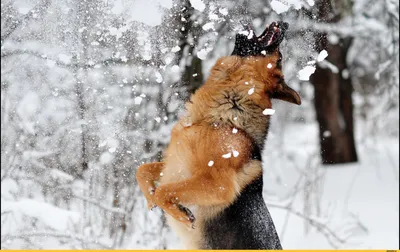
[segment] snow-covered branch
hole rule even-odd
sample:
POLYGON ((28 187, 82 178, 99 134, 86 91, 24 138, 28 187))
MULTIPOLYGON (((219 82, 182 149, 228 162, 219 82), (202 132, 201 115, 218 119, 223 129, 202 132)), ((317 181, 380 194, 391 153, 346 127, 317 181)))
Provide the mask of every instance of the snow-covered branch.
POLYGON ((39 4, 32 9, 26 14, 21 18, 18 20, 14 20, 11 24, 6 30, 5 28, 4 34, 2 31, 1 38, 1 45, 3 45, 3 43, 16 29, 22 25, 24 25, 30 20, 34 18, 39 18, 39 16, 49 8, 51 1, 52 0, 42 0, 39 4))
POLYGON ((7 234, 3 234, 1 235, 1 239, 2 243, 8 241, 8 240, 21 239, 25 239, 33 237, 46 238, 57 238, 66 239, 79 242, 79 243, 84 244, 83 250, 85 248, 92 247, 92 245, 97 246, 103 249, 111 249, 112 247, 101 242, 97 240, 81 236, 75 234, 71 234, 52 232, 33 232, 31 233, 7 234))
MULTIPOLYGON (((349 236, 341 236, 334 230, 328 226, 327 221, 320 218, 306 215, 300 211, 294 209, 290 203, 280 204, 279 203, 267 202, 268 207, 283 209, 296 216, 306 220, 313 226, 317 229, 317 231, 324 235, 332 247, 337 249, 339 244, 341 245, 345 245, 349 238, 349 236)), ((348 228, 360 228, 365 230, 365 227, 359 222, 352 225, 354 226, 348 228)))

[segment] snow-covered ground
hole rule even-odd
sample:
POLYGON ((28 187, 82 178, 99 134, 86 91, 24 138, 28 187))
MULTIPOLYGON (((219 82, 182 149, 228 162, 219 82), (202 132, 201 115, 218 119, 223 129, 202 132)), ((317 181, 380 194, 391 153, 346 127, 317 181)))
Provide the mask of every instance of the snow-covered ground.
MULTIPOLYGON (((360 162, 352 164, 327 166, 320 166, 317 151, 317 124, 292 123, 286 126, 282 136, 272 134, 278 125, 276 121, 272 128, 264 154, 264 195, 283 245, 284 249, 329 249, 333 247, 355 249, 396 249, 399 242, 399 143, 398 138, 378 137, 361 143, 362 137, 358 137, 358 151, 360 162), (313 224, 305 235, 305 217, 322 226, 322 232, 318 231, 313 224), (304 202, 308 197, 309 215, 304 207, 304 202), (319 183, 312 182, 315 174, 319 177, 319 183), (306 179, 311 181, 310 186, 305 189, 306 179), (347 239, 341 243, 340 239, 347 239)), ((80 213, 59 208, 44 202, 41 198, 10 200, 18 187, 9 180, 2 182, 1 213, 12 212, 13 221, 7 221, 8 228, 3 225, 2 229, 14 234, 25 223, 26 215, 39 221, 53 229, 49 234, 69 238, 68 228, 74 225, 80 225, 80 213)), ((124 243, 123 248, 136 249, 158 249, 159 241, 133 233, 132 237, 124 243)), ((38 237, 43 248, 72 248, 72 244, 60 244, 54 241, 54 237, 49 238, 39 232, 38 237)), ((166 248, 173 249, 182 248, 177 238, 170 231, 164 230, 166 248)), ((146 215, 140 226, 159 221, 159 209, 146 215)), ((13 241, 11 248, 20 248, 19 244, 13 241)), ((40 194, 32 188, 34 198, 40 194)), ((104 238, 103 244, 109 244, 108 239, 104 238)), ((7 213, 1 219, 7 218, 7 213)), ((76 236, 78 240, 83 238, 76 236)))
MULTIPOLYGON (((329 226, 332 230, 342 237, 349 237, 347 242, 342 244, 335 242, 339 248, 358 249, 398 249, 399 239, 399 138, 378 137, 373 141, 361 144, 362 136, 358 136, 358 148, 359 162, 352 164, 326 166, 318 168, 322 175, 322 181, 319 191, 319 200, 321 216, 317 219, 329 226)), ((282 234, 287 216, 288 211, 274 207, 269 207, 278 232, 281 236, 283 247, 287 249, 326 249, 332 247, 324 235, 314 229, 304 235, 304 219, 292 214, 289 215, 284 234, 282 234)), ((293 150, 292 155, 301 169, 306 166, 306 160, 297 154, 310 152, 316 145, 316 125, 297 124, 288 126, 283 149, 293 150)), ((289 165, 281 163, 282 179, 288 188, 292 188, 295 181, 299 178, 298 171, 289 165)), ((293 204, 293 209, 302 212, 305 193, 300 192, 293 204)), ((268 156, 268 146, 265 154, 266 164, 279 156, 268 156)), ((268 192, 269 186, 265 178, 265 188, 268 192)), ((268 168, 265 164, 264 168, 267 178, 268 168)), ((269 202, 269 195, 264 197, 269 202)), ((315 201, 311 201, 312 205, 316 205, 315 201)), ((308 193, 315 194, 308 189, 308 193)))

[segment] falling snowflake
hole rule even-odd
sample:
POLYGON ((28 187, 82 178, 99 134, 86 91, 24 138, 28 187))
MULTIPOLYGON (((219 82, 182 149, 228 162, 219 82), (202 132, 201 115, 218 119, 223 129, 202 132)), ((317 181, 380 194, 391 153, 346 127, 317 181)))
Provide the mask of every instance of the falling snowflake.
POLYGON ((270 108, 265 109, 262 113, 264 114, 262 115, 273 115, 275 112, 275 110, 270 108))
POLYGON ((254 88, 255 87, 251 88, 248 92, 249 95, 252 95, 254 92, 254 88))

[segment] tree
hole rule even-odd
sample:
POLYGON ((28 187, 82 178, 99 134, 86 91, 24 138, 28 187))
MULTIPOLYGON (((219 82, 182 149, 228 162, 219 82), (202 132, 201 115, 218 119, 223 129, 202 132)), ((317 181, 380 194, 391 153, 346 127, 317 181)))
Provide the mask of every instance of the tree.
MULTIPOLYGON (((320 32, 316 32, 316 47, 317 51, 327 50, 328 54, 327 60, 335 67, 328 67, 321 64, 317 64, 316 71, 310 78, 311 82, 314 86, 314 103, 319 129, 320 147, 322 162, 325 164, 332 164, 354 162, 358 160, 355 144, 354 133, 353 105, 352 96, 353 88, 351 79, 348 75, 347 55, 353 39, 348 37, 341 38, 336 45, 328 41, 328 33, 320 32)), ((337 22, 344 17, 351 7, 349 0, 321 0, 316 3, 318 20, 322 22, 331 23, 337 22)))

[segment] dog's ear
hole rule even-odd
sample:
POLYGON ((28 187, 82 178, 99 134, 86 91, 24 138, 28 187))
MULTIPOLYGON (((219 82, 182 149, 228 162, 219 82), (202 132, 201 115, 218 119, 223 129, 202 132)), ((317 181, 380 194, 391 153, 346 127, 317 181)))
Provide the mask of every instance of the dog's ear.
POLYGON ((271 96, 273 98, 282 100, 299 105, 301 105, 301 100, 300 96, 296 91, 291 88, 284 82, 282 82, 282 84, 275 90, 274 91, 271 96))

